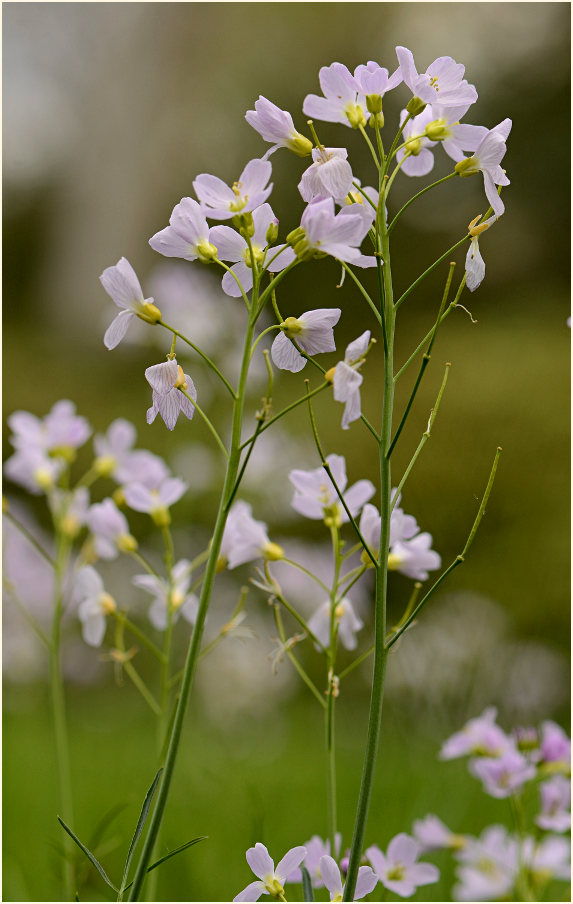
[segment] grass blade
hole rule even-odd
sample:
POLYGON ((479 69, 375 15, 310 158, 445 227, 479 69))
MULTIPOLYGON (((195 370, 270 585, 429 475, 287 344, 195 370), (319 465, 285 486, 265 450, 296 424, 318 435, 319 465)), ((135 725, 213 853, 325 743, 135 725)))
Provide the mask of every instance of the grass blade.
MULTIPOLYGON (((148 873, 167 860, 188 848, 208 838, 208 836, 199 836, 189 841, 162 857, 147 868, 148 873)), ((122 890, 125 892, 133 885, 133 881, 122 890)))
POLYGON ((88 858, 98 871, 106 883, 118 894, 118 889, 111 881, 101 865, 95 857, 59 816, 56 817, 63 828, 72 839, 88 858))
POLYGON ((311 879, 309 872, 305 866, 301 866, 302 881, 303 893, 303 900, 306 902, 314 902, 314 897, 311 879))
POLYGON ((121 884, 120 897, 125 889, 125 883, 126 883, 131 862, 135 848, 143 830, 152 802, 163 768, 160 768, 155 776, 153 781, 145 797, 136 828, 133 836, 131 842, 126 860, 121 884))

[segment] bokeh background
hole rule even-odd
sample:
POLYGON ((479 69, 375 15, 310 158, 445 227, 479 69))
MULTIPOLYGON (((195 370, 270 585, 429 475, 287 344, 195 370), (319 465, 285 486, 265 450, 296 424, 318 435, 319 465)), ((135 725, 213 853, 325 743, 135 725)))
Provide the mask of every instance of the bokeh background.
MULTIPOLYGON (((143 327, 111 354, 101 338, 116 309, 99 285, 98 274, 125 255, 150 294, 233 372, 242 322, 240 304, 221 294, 218 277, 207 268, 162 260, 147 244, 200 172, 212 172, 230 182, 267 146, 243 119, 260 93, 291 112, 303 131, 302 100, 318 91, 318 68, 337 60, 351 67, 371 59, 394 70, 396 44, 409 46, 422 70, 439 54, 461 60, 480 95, 467 120, 491 127, 509 115, 514 123, 504 164, 510 178, 504 218, 480 241, 488 272, 479 291, 462 299, 477 323, 459 310, 444 323, 414 412, 395 454, 397 474, 405 467, 426 424, 447 360, 453 366, 434 432, 408 483, 403 501, 448 563, 463 547, 498 444, 504 449, 493 496, 470 556, 398 649, 390 662, 383 743, 368 838, 381 845, 427 812, 438 812, 454 830, 478 833, 488 822, 510 822, 506 803, 485 798, 461 765, 437 763, 440 740, 488 704, 497 705, 504 728, 552 717, 568 728, 569 548, 569 349, 570 9, 567 3, 11 3, 3 5, 4 73, 4 416, 22 408, 43 416, 58 398, 71 398, 98 432, 120 415, 137 424, 140 445, 162 454, 192 488, 177 508, 174 524, 179 557, 200 550, 207 537, 221 468, 201 423, 181 424, 174 434, 144 421, 150 395, 142 371, 168 352, 164 338, 143 327)), ((322 721, 286 662, 273 677, 267 657, 274 631, 265 602, 253 589, 247 608, 258 639, 250 644, 231 639, 201 669, 162 843, 171 848, 196 834, 208 834, 210 840, 165 866, 158 889, 162 900, 228 900, 250 880, 243 852, 258 839, 270 844, 275 855, 326 830, 322 721)), ((8 596, 5 616, 4 899, 56 900, 60 897, 54 754, 48 714, 47 663, 8 596)), ((117 686, 111 665, 81 643, 78 624, 71 618, 66 656, 78 835, 89 840, 99 820, 116 804, 124 805, 97 848, 110 872, 116 871, 155 764, 151 716, 130 685, 117 686)), ((244 493, 280 543, 324 563, 323 535, 289 511, 288 470, 318 465, 301 408, 264 437, 244 493)), ((486 204, 480 178, 453 181, 415 203, 394 234, 393 271, 399 291, 458 238, 486 204)), ((343 308, 338 348, 372 324, 349 279, 339 289, 340 270, 331 260, 300 268, 278 298, 284 314, 330 305, 343 308)), ((368 665, 352 674, 338 708, 340 827, 348 845, 359 783, 370 677, 368 665)), ((340 432, 340 406, 322 396, 316 407, 324 447, 348 457, 350 481, 376 474, 376 451, 359 424, 340 432)), ((446 272, 437 271, 399 312, 397 360, 405 360, 433 322, 446 272)), ((6 575, 21 582, 21 597, 40 619, 49 616, 49 577, 8 530, 6 575)), ((304 163, 281 151, 273 159, 273 205, 284 235, 298 223, 303 206, 296 189, 304 163)), ((357 132, 323 123, 319 134, 326 145, 347 146, 355 174, 371 185, 371 164, 357 132)), ((222 431, 228 421, 209 375, 193 357, 186 366, 222 431)), ((40 534, 49 524, 40 503, 6 482, 11 505, 40 534)), ((382 370, 372 354, 364 370, 363 409, 375 419, 382 370)), ((245 567, 234 583, 222 581, 214 621, 230 611, 239 586, 253 573, 245 567)), ((302 377, 283 374, 277 384, 276 409, 302 392, 302 377)), ((444 858, 442 882, 421 890, 417 900, 446 900, 452 877, 444 858)), ((409 95, 402 87, 388 96, 384 109, 389 133, 409 95)), ((100 900, 105 888, 95 873, 85 870, 81 900, 100 900)), ((391 615, 399 616, 409 590, 408 580, 394 576, 391 615)), ((395 181, 394 210, 425 182, 405 178, 395 181)), ((130 602, 132 567, 121 563, 109 573, 130 602)), ((368 590, 357 603, 366 622, 364 649, 371 623, 368 590)), ((437 149, 433 179, 448 173, 451 162, 437 149)), ((407 400, 415 368, 399 387, 398 407, 407 400)), ((254 375, 253 412, 265 386, 254 375)), ((132 519, 140 537, 149 529, 144 517, 132 519)), ((310 651, 307 666, 321 680, 310 651)))

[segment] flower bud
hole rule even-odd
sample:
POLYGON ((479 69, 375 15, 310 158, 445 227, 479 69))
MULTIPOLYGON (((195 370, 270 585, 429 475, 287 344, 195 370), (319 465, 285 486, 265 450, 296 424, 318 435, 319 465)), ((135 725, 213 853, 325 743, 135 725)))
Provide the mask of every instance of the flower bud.
POLYGON ((303 238, 305 237, 305 230, 300 226, 288 233, 286 237, 286 241, 289 245, 293 246, 303 238))
POLYGON ((244 214, 239 214, 233 217, 233 224, 243 237, 251 237, 254 235, 255 229, 252 213, 249 212, 244 214))
POLYGON ((116 542, 117 547, 121 552, 126 553, 130 553, 135 551, 138 547, 137 541, 131 534, 127 533, 128 534, 123 534, 117 537, 116 542))
POLYGON ((366 96, 366 103, 368 111, 373 114, 377 114, 382 112, 382 95, 378 94, 370 94, 366 96))
POLYGON ((267 230, 265 238, 267 245, 272 245, 277 240, 278 236, 278 220, 275 219, 271 221, 267 230))
POLYGON ((419 137, 409 140, 404 150, 405 155, 418 156, 422 148, 422 139, 419 137))
POLYGON ((199 261, 208 264, 217 258, 217 247, 205 239, 202 239, 196 246, 199 261))
POLYGON ((309 139, 297 132, 295 138, 288 139, 286 145, 290 150, 298 156, 303 157, 308 156, 312 153, 313 145, 309 139))
POLYGON ((381 111, 377 113, 373 113, 369 119, 369 123, 370 127, 375 128, 377 125, 380 130, 384 127, 384 115, 381 111))
POLYGON ((161 320, 162 316, 161 312, 158 307, 150 302, 145 302, 137 313, 138 317, 148 323, 154 324, 161 320))
POLYGON ((277 544, 272 542, 267 542, 262 550, 265 560, 270 561, 276 561, 280 560, 284 558, 284 552, 281 546, 277 544))
POLYGON ((361 126, 365 126, 367 121, 362 107, 358 104, 350 104, 345 111, 350 124, 354 129, 358 129, 361 126))
POLYGON ((454 170, 459 176, 465 177, 480 173, 479 172, 479 167, 475 158, 476 157, 469 157, 460 161, 455 165, 454 170))
POLYGON ((427 105, 425 101, 418 97, 414 95, 408 103, 406 107, 407 112, 410 113, 412 117, 416 116, 424 110, 427 105))

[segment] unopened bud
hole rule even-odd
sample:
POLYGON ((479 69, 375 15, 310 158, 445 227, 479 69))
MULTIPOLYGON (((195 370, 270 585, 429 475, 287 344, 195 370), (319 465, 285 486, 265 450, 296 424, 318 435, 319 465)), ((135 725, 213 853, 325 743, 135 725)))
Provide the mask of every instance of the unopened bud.
POLYGON ((119 550, 124 553, 129 553, 133 552, 138 549, 138 544, 136 539, 130 534, 122 534, 116 538, 116 545, 119 550))
POLYGON ((287 140, 286 146, 294 153, 298 156, 303 157, 308 156, 312 153, 313 145, 309 139, 297 132, 295 137, 287 140))
POLYGON ((203 239, 197 244, 196 248, 199 261, 208 264, 217 258, 217 247, 213 244, 205 239, 203 239))
POLYGON ((265 560, 270 561, 276 561, 280 560, 284 558, 284 552, 281 546, 277 544, 272 542, 267 542, 262 550, 265 560))
POLYGON ((368 111, 373 114, 377 114, 382 112, 382 95, 378 94, 370 94, 366 96, 366 103, 368 111))
POLYGON ((407 112, 411 114, 411 116, 416 116, 424 110, 427 105, 425 101, 418 97, 414 95, 408 103, 406 107, 407 112))
POLYGON ((246 212, 248 213, 235 215, 232 220, 233 224, 244 237, 251 237, 254 235, 255 229, 252 213, 246 212))
POLYGON ((419 156, 422 147, 422 139, 418 137, 408 141, 404 150, 405 155, 419 156))
POLYGON ((161 320, 162 315, 160 309, 154 304, 150 302, 145 302, 137 312, 137 315, 146 322, 154 324, 161 320))
POLYGON ((323 507, 323 516, 325 525, 330 528, 340 528, 342 525, 342 518, 340 506, 335 502, 331 504, 323 507))
POLYGON ((267 245, 272 245, 277 240, 278 236, 278 220, 274 219, 276 220, 272 220, 268 227, 266 234, 265 240, 267 245))
POLYGON ((288 233, 286 237, 286 241, 289 245, 293 246, 302 239, 305 235, 305 230, 300 226, 288 233))
POLYGON ((358 129, 361 125, 363 128, 366 124, 366 118, 362 106, 358 104, 350 104, 345 110, 349 123, 353 128, 358 129))
POLYGON ((384 127, 384 121, 385 123, 384 114, 381 112, 371 114, 369 121, 369 126, 376 129, 376 125, 380 130, 384 127))

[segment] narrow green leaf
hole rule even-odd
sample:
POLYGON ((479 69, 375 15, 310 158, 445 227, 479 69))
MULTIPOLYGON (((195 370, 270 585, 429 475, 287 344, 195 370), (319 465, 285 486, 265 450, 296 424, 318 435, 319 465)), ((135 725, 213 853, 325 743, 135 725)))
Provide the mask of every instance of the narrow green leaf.
POLYGON ((145 797, 138 821, 129 849, 125 864, 121 885, 120 896, 125 889, 125 884, 127 880, 129 869, 135 848, 143 830, 159 780, 163 771, 163 766, 158 771, 145 797))
POLYGON ((305 866, 301 866, 302 881, 303 893, 303 900, 306 902, 314 902, 314 897, 311 879, 309 872, 305 866))
POLYGON ((106 883, 117 893, 119 890, 111 881, 98 861, 95 857, 59 816, 56 817, 63 828, 96 868, 106 883))
MULTIPOLYGON (((196 844, 201 841, 206 840, 209 836, 199 836, 177 848, 155 862, 147 868, 147 872, 151 871, 167 860, 188 848, 196 844)), ((130 882, 123 890, 124 892, 131 888, 134 882, 130 882)))
POLYGON ((97 824, 90 838, 89 843, 91 849, 96 849, 102 840, 107 830, 111 824, 121 812, 126 808, 127 804, 126 802, 122 802, 115 805, 107 811, 97 824))

